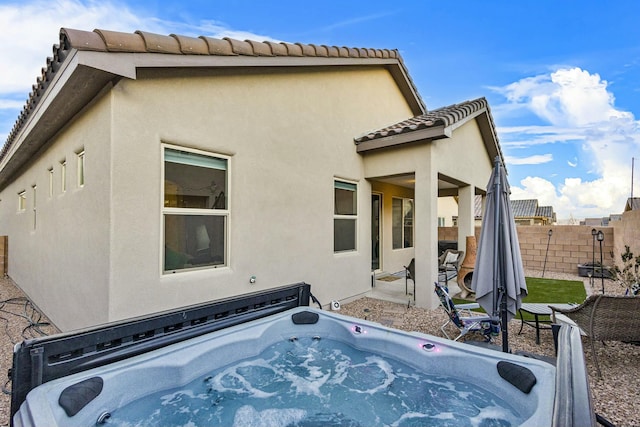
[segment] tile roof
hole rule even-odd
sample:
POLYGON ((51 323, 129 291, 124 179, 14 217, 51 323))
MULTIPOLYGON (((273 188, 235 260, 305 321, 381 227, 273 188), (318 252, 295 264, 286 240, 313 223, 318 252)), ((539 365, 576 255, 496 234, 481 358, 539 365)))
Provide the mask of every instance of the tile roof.
POLYGON ((514 217, 535 217, 537 212, 538 203, 537 199, 527 199, 523 200, 511 200, 511 205, 514 217))
MULTIPOLYGON (((53 46, 53 55, 47 59, 46 64, 31 91, 25 105, 0 152, 0 164, 7 155, 14 142, 40 103, 44 94, 60 72, 66 66, 65 61, 76 51, 107 53, 164 54, 177 58, 196 57, 209 57, 213 59, 233 58, 256 59, 250 66, 273 66, 285 61, 282 65, 320 65, 324 64, 353 65, 375 64, 390 65, 390 70, 397 82, 401 81, 406 87, 401 89, 406 97, 412 97, 409 102, 416 111, 426 111, 426 107, 417 90, 397 49, 383 49, 344 47, 311 44, 245 40, 243 41, 226 37, 221 39, 204 36, 194 37, 172 34, 167 36, 141 31, 126 33, 104 30, 85 31, 66 28, 61 28, 60 33, 60 43, 53 46), (256 64, 258 59, 264 59, 256 64)), ((11 173, 5 171, 0 178, 3 183, 6 175, 11 173)), ((247 61, 236 65, 248 65, 247 61)), ((104 68, 105 73, 112 72, 104 68)))
POLYGON ((426 113, 375 131, 369 133, 355 139, 356 144, 384 137, 406 133, 438 126, 448 127, 466 118, 483 109, 488 109, 488 101, 483 97, 476 99, 432 110, 426 113))
POLYGON ((640 198, 636 197, 630 198, 632 197, 628 198, 625 207, 625 211, 634 210, 640 210, 640 198))
POLYGON ((539 206, 536 211, 536 216, 541 217, 549 218, 553 219, 554 217, 553 207, 551 206, 539 206))

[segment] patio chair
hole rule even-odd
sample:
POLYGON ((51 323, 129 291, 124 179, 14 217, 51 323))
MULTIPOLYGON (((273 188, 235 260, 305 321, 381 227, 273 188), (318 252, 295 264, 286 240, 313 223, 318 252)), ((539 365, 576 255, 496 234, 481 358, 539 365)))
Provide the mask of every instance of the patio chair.
POLYGON ((443 273, 445 281, 448 286, 448 281, 453 278, 457 277, 458 272, 461 264, 464 258, 464 254, 465 252, 461 250, 447 249, 438 259, 439 269, 439 273, 443 273))
POLYGON ((408 281, 409 279, 413 281, 413 285, 414 289, 413 291, 413 295, 414 303, 416 298, 415 293, 415 288, 416 290, 415 283, 415 257, 414 259, 413 257, 408 266, 404 266, 405 270, 405 294, 408 295, 408 281))
POLYGON ((445 327, 450 323, 457 327, 460 333, 454 340, 455 342, 470 332, 479 331, 483 333, 486 341, 491 341, 491 320, 490 316, 484 313, 470 311, 481 306, 477 303, 459 304, 455 304, 449 295, 447 288, 435 282, 435 291, 439 298, 442 306, 447 314, 448 320, 441 326, 441 330, 448 339, 452 339, 446 332, 445 327))
POLYGON ((591 344, 592 353, 598 376, 602 377, 595 348, 595 341, 640 341, 640 303, 640 296, 591 295, 581 304, 569 309, 549 306, 552 310, 552 319, 555 319, 556 312, 563 314, 576 323, 589 339, 591 344))

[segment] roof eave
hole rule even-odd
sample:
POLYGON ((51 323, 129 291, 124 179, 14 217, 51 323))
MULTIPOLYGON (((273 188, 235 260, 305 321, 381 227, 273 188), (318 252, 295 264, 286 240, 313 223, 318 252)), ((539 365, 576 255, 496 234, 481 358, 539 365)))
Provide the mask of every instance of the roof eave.
POLYGON ((443 126, 436 126, 414 131, 391 135, 361 142, 356 145, 356 152, 363 153, 376 150, 395 148, 404 145, 423 142, 424 143, 439 139, 447 138, 451 136, 451 128, 443 126))
POLYGON ((113 80, 117 75, 83 63, 82 54, 88 53, 72 50, 32 111, 13 139, 8 151, 0 160, 0 190, 4 189, 14 175, 20 171, 61 129, 101 91, 104 86, 113 80))

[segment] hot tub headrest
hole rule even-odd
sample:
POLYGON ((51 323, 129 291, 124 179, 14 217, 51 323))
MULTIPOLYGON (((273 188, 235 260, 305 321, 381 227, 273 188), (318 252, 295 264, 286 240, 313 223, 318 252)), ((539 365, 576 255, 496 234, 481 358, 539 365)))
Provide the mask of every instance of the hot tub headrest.
POLYGON ((313 324, 317 323, 319 319, 319 315, 316 313, 308 311, 304 311, 295 313, 291 316, 294 324, 313 324))
POLYGON ((103 379, 100 377, 93 377, 70 386, 64 389, 61 393, 58 401, 59 405, 63 408, 68 416, 72 417, 77 414, 80 410, 101 393, 103 386, 103 379))
POLYGON ((525 367, 506 361, 500 361, 497 365, 497 369, 500 376, 523 392, 528 394, 536 383, 538 381, 532 371, 525 367))

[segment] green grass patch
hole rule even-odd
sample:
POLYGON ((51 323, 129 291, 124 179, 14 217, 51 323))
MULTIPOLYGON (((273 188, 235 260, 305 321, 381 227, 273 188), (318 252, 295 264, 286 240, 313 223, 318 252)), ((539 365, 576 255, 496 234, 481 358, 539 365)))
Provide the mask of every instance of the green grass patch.
MULTIPOLYGON (((523 298, 522 302, 527 303, 574 303, 581 304, 586 298, 586 292, 582 281, 561 280, 540 278, 525 277, 528 293, 527 297, 523 298)), ((455 304, 463 304, 475 301, 457 298, 453 298, 455 304)), ((534 316, 523 312, 525 320, 534 320, 534 316)), ((473 311, 485 312, 482 308, 473 311)), ((538 316, 543 319, 549 316, 538 316)))

